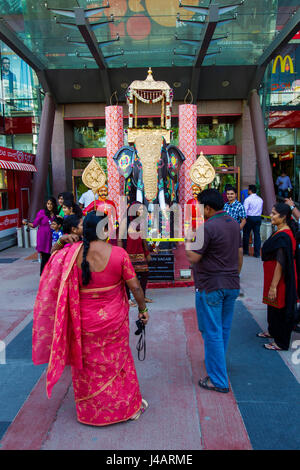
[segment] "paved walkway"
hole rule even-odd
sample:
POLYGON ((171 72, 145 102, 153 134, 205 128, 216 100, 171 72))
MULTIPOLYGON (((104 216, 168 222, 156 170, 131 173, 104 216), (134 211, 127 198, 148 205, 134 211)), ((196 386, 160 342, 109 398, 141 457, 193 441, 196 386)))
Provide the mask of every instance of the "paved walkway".
MULTIPOLYGON (((151 319, 147 328, 147 356, 145 362, 138 362, 135 348, 137 337, 131 333, 131 344, 143 396, 149 401, 149 409, 137 422, 123 423, 101 428, 86 426, 77 422, 69 367, 65 371, 62 378, 54 388, 53 397, 48 401, 45 392, 45 366, 33 366, 31 359, 31 343, 32 309, 39 280, 39 263, 28 258, 33 253, 32 249, 11 248, 0 253, 0 292, 2 301, 0 307, 0 339, 6 343, 5 358, 0 351, 0 447, 5 450, 37 449, 50 450, 56 449, 109 450, 160 450, 299 449, 300 443, 299 425, 300 421, 299 387, 300 371, 295 349, 285 352, 266 351, 261 347, 264 341, 255 336, 266 324, 266 308, 261 304, 262 284, 262 262, 254 258, 245 257, 242 275, 242 288, 245 295, 237 302, 228 354, 228 368, 231 385, 231 392, 225 395, 200 389, 196 382, 205 374, 203 343, 197 328, 194 305, 193 287, 148 290, 148 294, 155 300, 150 306, 151 319)), ((300 334, 293 333, 292 346, 298 341, 300 347, 300 334)), ((131 322, 133 331, 136 309, 131 308, 131 322)))

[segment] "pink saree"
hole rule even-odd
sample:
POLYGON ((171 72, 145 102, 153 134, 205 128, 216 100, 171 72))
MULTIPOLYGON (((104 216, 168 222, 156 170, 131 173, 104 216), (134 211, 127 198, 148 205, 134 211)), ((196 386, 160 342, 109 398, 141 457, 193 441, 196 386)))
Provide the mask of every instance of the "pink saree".
POLYGON ((71 364, 73 384, 78 422, 91 425, 102 426, 127 420, 140 410, 142 400, 134 363, 129 344, 129 308, 124 281, 136 276, 125 249, 113 246, 109 260, 104 270, 99 273, 92 273, 92 279, 86 287, 81 284, 81 270, 77 268, 76 261, 82 243, 77 243, 57 252, 51 257, 42 274, 34 309, 33 340, 33 363, 38 364, 48 362, 47 379, 47 396, 51 396, 52 388, 59 379, 66 365, 71 364))

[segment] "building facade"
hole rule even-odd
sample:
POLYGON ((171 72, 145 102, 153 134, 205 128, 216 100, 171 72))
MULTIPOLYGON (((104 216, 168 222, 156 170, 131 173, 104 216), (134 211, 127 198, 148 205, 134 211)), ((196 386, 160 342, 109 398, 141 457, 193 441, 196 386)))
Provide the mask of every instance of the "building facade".
POLYGON ((39 83, 33 70, 4 43, 0 41, 1 80, 0 85, 0 248, 5 248, 16 242, 16 230, 21 224, 22 219, 28 218, 28 212, 31 200, 32 176, 36 169, 34 165, 38 138, 39 119, 41 106, 41 99, 39 83))

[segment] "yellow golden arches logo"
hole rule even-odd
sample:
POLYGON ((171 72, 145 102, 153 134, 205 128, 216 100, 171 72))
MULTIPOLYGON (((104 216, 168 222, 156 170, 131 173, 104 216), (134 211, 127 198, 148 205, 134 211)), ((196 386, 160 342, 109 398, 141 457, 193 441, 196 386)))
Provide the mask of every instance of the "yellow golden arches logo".
POLYGON ((272 69, 272 73, 274 74, 276 73, 277 63, 279 60, 280 64, 280 69, 282 73, 284 72, 288 72, 292 74, 294 74, 294 65, 290 55, 286 55, 283 59, 281 55, 279 55, 275 58, 272 69), (289 65, 287 66, 287 61, 289 65))

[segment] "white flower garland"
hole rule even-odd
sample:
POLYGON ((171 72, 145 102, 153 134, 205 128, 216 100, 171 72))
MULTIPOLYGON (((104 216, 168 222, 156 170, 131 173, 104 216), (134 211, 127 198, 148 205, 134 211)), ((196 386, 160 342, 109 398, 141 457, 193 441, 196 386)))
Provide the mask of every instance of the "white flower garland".
POLYGON ((133 95, 140 101, 147 104, 150 104, 150 101, 154 104, 162 100, 163 98, 163 92, 159 97, 152 100, 147 100, 147 99, 141 97, 136 91, 132 90, 131 91, 132 95, 133 95))

